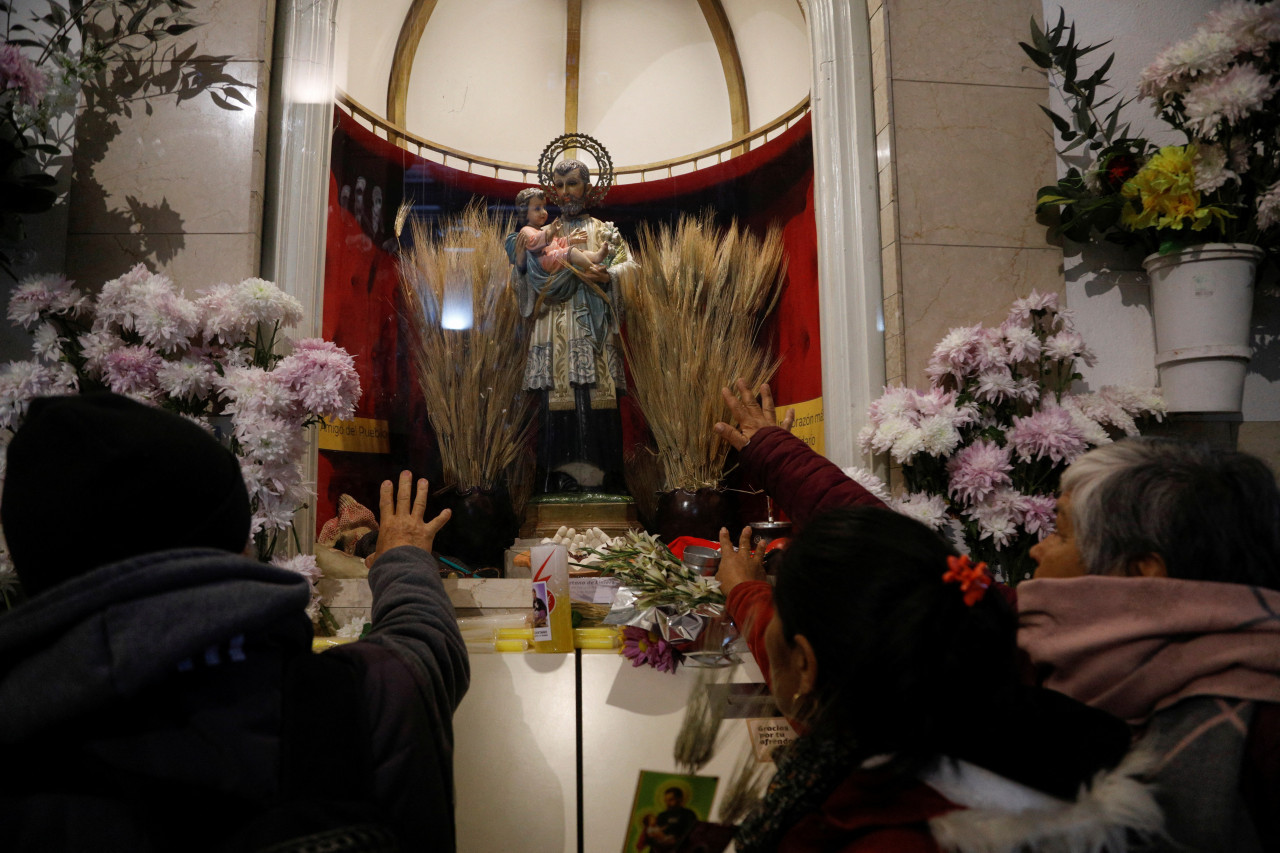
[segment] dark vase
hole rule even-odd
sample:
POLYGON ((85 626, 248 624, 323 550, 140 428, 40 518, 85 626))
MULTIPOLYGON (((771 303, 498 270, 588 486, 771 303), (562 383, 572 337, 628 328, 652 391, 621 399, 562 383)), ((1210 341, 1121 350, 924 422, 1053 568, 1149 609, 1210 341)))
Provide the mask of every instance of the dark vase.
POLYGON ((668 543, 681 536, 691 536, 717 541, 721 527, 734 527, 734 508, 727 492, 721 489, 702 488, 692 492, 682 489, 661 493, 658 498, 654 522, 654 532, 668 543))
POLYGON ((439 496, 438 509, 449 508, 452 512, 452 517, 436 536, 435 548, 438 553, 459 558, 472 569, 495 568, 501 570, 504 565, 504 552, 513 543, 519 532, 520 522, 513 509, 511 498, 505 487, 499 486, 490 489, 475 488, 464 490, 450 488, 439 496))

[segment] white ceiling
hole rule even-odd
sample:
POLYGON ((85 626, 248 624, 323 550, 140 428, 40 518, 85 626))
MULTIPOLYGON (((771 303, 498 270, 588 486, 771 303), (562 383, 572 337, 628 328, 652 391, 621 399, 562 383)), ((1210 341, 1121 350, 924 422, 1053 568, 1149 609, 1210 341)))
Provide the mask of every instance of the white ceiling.
MULTIPOLYGON (((545 144, 564 131, 566 0, 438 0, 418 49, 410 81, 406 124, 415 135, 480 156, 519 163, 534 163, 545 144)), ((723 143, 732 138, 727 87, 719 56, 697 0, 582 0, 581 57, 577 130, 599 138, 619 166, 666 160, 723 143)), ((723 0, 743 66, 752 129, 786 112, 810 92, 810 62, 806 26, 796 0, 723 0)), ((336 52, 337 85, 358 101, 385 117, 387 85, 396 41, 411 0, 345 1, 339 4, 336 52)))

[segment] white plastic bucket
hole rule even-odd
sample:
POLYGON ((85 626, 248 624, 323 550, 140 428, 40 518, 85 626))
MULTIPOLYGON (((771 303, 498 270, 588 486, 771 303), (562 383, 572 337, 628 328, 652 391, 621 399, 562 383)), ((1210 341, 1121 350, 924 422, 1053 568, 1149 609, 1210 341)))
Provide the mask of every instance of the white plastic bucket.
POLYGON ((1169 412, 1238 412, 1241 408, 1245 375, 1251 354, 1250 325, 1257 265, 1265 255, 1261 248, 1244 244, 1207 244, 1170 253, 1150 255, 1142 262, 1149 275, 1157 354, 1155 361, 1169 412))

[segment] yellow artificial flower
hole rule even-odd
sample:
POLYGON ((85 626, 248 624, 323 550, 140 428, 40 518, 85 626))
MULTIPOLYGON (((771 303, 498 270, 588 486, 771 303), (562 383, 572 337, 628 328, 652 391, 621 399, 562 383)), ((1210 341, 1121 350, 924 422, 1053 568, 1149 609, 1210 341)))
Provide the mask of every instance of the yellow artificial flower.
POLYGON ((1195 188, 1195 169, 1196 145, 1163 147, 1151 157, 1133 177, 1123 185, 1121 192, 1124 197, 1138 203, 1126 205, 1122 211, 1121 226, 1131 230, 1150 228, 1177 230, 1187 227, 1194 231, 1200 231, 1212 224, 1232 217, 1225 209, 1214 205, 1201 206, 1201 195, 1195 188))

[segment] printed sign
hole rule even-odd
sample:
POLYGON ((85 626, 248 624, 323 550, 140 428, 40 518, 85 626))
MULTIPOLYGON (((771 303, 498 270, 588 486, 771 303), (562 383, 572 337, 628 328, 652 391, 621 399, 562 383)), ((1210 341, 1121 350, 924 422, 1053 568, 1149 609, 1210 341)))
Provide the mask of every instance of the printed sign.
POLYGON ((375 453, 384 454, 390 452, 389 430, 387 420, 364 418, 354 418, 350 420, 342 421, 326 418, 320 424, 318 430, 318 449, 365 453, 375 453))
POLYGON ((750 739, 755 757, 757 761, 772 761, 772 753, 774 748, 795 739, 797 735, 795 731, 785 718, 779 717, 771 718, 758 718, 746 720, 750 739))
POLYGON ((776 404, 777 418, 782 419, 787 408, 795 409, 795 420, 792 427, 792 433, 803 440, 811 449, 825 456, 824 420, 823 397, 818 397, 813 399, 796 403, 776 404))

